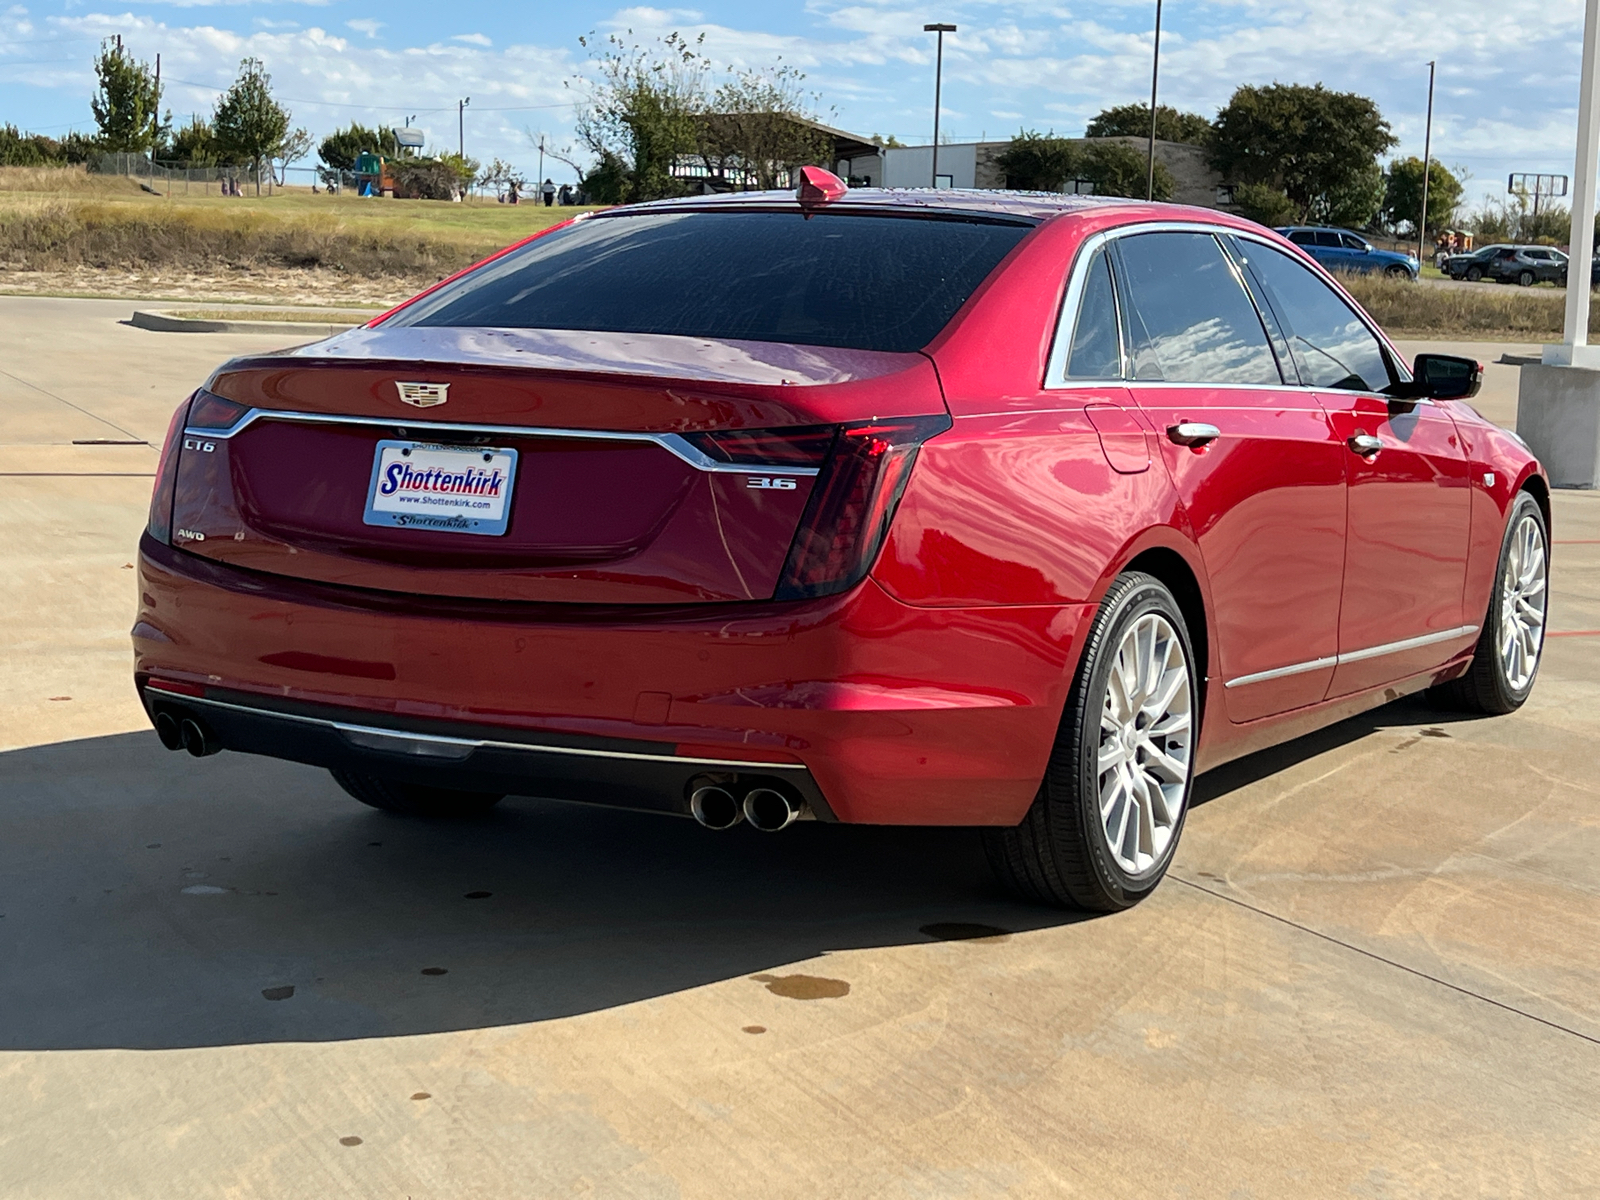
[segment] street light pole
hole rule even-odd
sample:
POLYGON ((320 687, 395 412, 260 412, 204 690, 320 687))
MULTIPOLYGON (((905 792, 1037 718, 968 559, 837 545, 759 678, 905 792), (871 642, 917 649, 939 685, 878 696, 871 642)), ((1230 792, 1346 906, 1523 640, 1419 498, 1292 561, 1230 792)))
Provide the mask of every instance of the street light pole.
POLYGON ((1159 75, 1159 50, 1162 10, 1162 0, 1156 0, 1153 59, 1152 64, 1151 119, 1147 166, 1147 201, 1153 200, 1154 169, 1154 151, 1156 136, 1158 81, 1159 75))
POLYGON ((1433 111, 1436 61, 1429 61, 1430 75, 1425 133, 1425 146, 1424 169, 1422 183, 1421 214, 1418 225, 1418 249, 1417 253, 1419 278, 1424 256, 1426 216, 1431 166, 1431 126, 1433 111))
POLYGON ((470 104, 470 96, 458 101, 458 156, 464 159, 464 108, 470 104))
POLYGON ((935 103, 934 113, 931 185, 936 189, 938 176, 937 165, 938 157, 942 78, 942 40, 945 32, 956 32, 957 26, 953 24, 933 23, 924 25, 924 32, 933 32, 937 33, 935 103))

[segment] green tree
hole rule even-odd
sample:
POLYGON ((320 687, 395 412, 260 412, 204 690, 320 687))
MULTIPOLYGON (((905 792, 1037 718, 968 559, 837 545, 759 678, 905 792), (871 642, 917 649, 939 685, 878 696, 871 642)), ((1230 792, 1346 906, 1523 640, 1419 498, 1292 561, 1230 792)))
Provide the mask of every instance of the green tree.
POLYGON ((1233 200, 1234 209, 1242 216, 1270 228, 1296 223, 1300 216, 1298 208, 1282 191, 1265 184, 1241 184, 1234 187, 1233 200))
MULTIPOLYGON (((1423 161, 1414 156, 1392 163, 1387 174, 1383 213, 1385 223, 1394 228, 1409 227, 1410 235, 1415 237, 1422 204, 1423 161)), ((1437 161, 1429 163, 1426 230, 1437 231, 1447 227, 1453 222, 1464 188, 1457 176, 1437 161)))
POLYGON ((1211 165, 1234 185, 1261 185, 1281 193, 1293 204, 1297 220, 1337 211, 1345 215, 1360 211, 1377 157, 1396 142, 1374 101, 1357 94, 1332 92, 1322 85, 1241 86, 1217 116, 1211 140, 1211 165))
POLYGON ((318 155, 325 169, 324 177, 354 170, 355 159, 363 152, 371 152, 391 157, 398 157, 399 149, 394 129, 385 127, 370 129, 354 122, 349 126, 326 136, 320 143, 318 155))
POLYGON ((817 97, 803 88, 804 73, 781 62, 771 68, 741 70, 716 89, 707 112, 700 117, 698 155, 713 174, 726 178, 736 170, 761 190, 788 187, 794 170, 808 164, 831 166, 832 137, 817 126, 813 104, 817 97))
MULTIPOLYGON (((1129 136, 1149 138, 1151 126, 1149 104, 1133 103, 1105 109, 1089 122, 1084 136, 1091 138, 1124 137, 1129 136)), ((1156 111, 1156 139, 1198 145, 1207 145, 1212 131, 1212 123, 1200 114, 1181 111, 1166 105, 1158 105, 1156 111)))
POLYGON ((1368 228, 1375 223, 1383 206, 1386 184, 1384 172, 1377 163, 1372 162, 1318 198, 1311 208, 1309 219, 1317 223, 1356 229, 1368 228))
POLYGON ((97 89, 91 100, 91 109, 99 131, 99 141, 106 151, 133 153, 150 150, 162 137, 163 125, 158 112, 162 91, 149 64, 135 60, 131 52, 124 48, 120 39, 104 41, 95 62, 97 89))
POLYGON ((260 192, 262 166, 282 144, 290 125, 290 113, 272 98, 270 77, 259 59, 246 58, 241 61, 239 77, 217 103, 212 122, 218 144, 222 152, 252 166, 258 196, 260 192))
POLYGON ((582 92, 574 130, 599 164, 585 182, 595 199, 620 182, 620 200, 641 201, 681 194, 685 187, 672 171, 680 159, 694 155, 700 144, 700 117, 705 111, 709 61, 698 51, 703 37, 692 43, 675 32, 648 44, 639 46, 614 33, 599 43, 592 34, 578 39, 590 53, 597 78, 574 81, 582 92))
POLYGON ((214 133, 209 122, 197 114, 192 114, 189 123, 176 130, 166 148, 166 156, 175 161, 198 167, 216 166, 220 160, 219 148, 214 133))
MULTIPOLYGON (((1123 140, 1073 140, 1024 130, 996 157, 995 164, 1005 176, 1007 189, 1057 192, 1070 181, 1082 181, 1092 184, 1095 195, 1145 198, 1148 162, 1146 153, 1123 140)), ((1170 173, 1159 160, 1155 165, 1154 199, 1170 199, 1174 186, 1170 173)))

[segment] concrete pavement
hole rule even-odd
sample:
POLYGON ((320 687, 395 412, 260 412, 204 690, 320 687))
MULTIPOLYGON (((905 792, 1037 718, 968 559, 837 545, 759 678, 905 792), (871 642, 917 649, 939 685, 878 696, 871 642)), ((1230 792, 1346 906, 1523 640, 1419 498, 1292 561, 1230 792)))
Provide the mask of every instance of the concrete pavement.
MULTIPOLYGON (((1528 707, 1508 719, 1460 720, 1407 701, 1204 776, 1172 875, 1151 900, 1130 913, 1094 920, 1013 905, 999 896, 968 833, 798 826, 779 837, 521 799, 468 826, 405 822, 360 807, 315 770, 228 754, 199 761, 161 751, 131 695, 126 634, 133 602, 130 563, 156 455, 148 446, 71 446, 75 439, 159 440, 173 405, 221 358, 275 339, 151 333, 118 325, 129 304, 0 299, 0 542, 8 562, 0 703, 0 1088, 0 1196, 1030 1197, 1578 1196, 1600 1191, 1600 789, 1592 768, 1600 700, 1600 495, 1557 495, 1553 629, 1541 680, 1528 707)), ((1515 371, 1491 367, 1482 410, 1514 421, 1515 371)))

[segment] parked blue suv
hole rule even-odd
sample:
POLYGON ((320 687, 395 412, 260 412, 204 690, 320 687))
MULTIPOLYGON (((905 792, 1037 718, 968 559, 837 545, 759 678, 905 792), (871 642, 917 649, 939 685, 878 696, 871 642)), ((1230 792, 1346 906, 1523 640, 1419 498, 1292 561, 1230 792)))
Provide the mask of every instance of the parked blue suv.
POLYGON ((1282 227, 1277 231, 1302 248, 1327 270, 1360 273, 1379 272, 1391 278, 1417 279, 1419 272, 1419 263, 1414 255, 1379 250, 1357 234, 1347 230, 1321 227, 1282 227))

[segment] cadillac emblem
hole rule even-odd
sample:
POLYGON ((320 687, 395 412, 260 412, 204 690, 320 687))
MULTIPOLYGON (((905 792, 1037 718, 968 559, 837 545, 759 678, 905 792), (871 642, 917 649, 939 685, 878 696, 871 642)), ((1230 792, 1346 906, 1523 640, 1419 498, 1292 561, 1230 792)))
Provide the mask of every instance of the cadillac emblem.
POLYGON ((426 408, 441 405, 447 402, 449 385, 444 383, 405 382, 397 380, 396 385, 401 401, 409 405, 421 408, 426 408))

